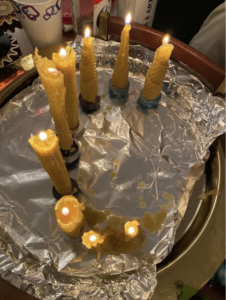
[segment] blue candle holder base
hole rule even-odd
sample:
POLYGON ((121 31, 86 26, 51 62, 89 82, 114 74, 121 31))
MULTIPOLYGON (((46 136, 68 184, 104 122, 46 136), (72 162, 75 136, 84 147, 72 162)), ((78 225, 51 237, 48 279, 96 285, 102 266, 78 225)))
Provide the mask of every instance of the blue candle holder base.
POLYGON ((159 97, 153 100, 146 100, 142 95, 142 90, 139 98, 138 101, 143 107, 151 109, 156 109, 159 105, 159 103, 161 99, 161 95, 160 93, 159 97))
POLYGON ((111 85, 111 80, 109 83, 109 94, 110 98, 115 98, 120 99, 124 101, 126 101, 128 98, 128 94, 130 85, 129 80, 127 86, 125 89, 120 90, 115 88, 111 85))
MULTIPOLYGON (((72 186, 72 195, 74 196, 78 194, 79 192, 79 188, 77 182, 73 179, 70 178, 70 179, 72 186)), ((53 186, 52 191, 52 193, 54 197, 57 201, 61 199, 63 196, 59 194, 55 187, 56 186, 53 186)))

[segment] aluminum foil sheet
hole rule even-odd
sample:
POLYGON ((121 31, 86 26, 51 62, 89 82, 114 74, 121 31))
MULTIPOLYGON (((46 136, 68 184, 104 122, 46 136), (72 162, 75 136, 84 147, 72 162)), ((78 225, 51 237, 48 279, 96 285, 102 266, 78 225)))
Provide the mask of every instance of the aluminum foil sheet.
MULTIPOLYGON (((223 99, 211 95, 207 89, 199 80, 171 61, 164 84, 160 106, 155 110, 145 110, 136 103, 144 82, 146 72, 153 59, 153 53, 142 46, 130 46, 130 83, 129 98, 127 102, 122 102, 108 98, 108 87, 119 46, 117 42, 106 42, 95 40, 95 48, 97 59, 101 108, 96 112, 88 115, 80 111, 86 130, 79 140, 81 148, 81 158, 77 167, 69 171, 70 177, 76 179, 82 191, 78 199, 96 210, 110 210, 112 215, 141 219, 147 210, 153 214, 170 202, 162 196, 166 192, 175 198, 175 204, 168 208, 167 217, 162 230, 152 234, 146 229, 147 242, 144 247, 129 254, 113 255, 105 255, 97 262, 95 252, 88 252, 81 242, 81 238, 71 239, 64 235, 57 225, 54 210, 55 200, 52 194, 52 183, 46 172, 42 168, 28 141, 29 135, 54 127, 45 93, 39 79, 12 99, 1 112, 0 135, 0 275, 17 287, 38 298, 48 300, 62 299, 66 300, 99 299, 150 299, 157 283, 156 276, 156 264, 163 260, 173 247, 176 230, 185 212, 194 185, 203 173, 210 145, 225 129, 224 113, 225 105, 223 99), (140 208, 140 196, 146 204, 146 208, 140 208)), ((81 48, 80 43, 73 43, 79 61, 81 48)), ((98 225, 103 230, 106 226, 106 222, 98 225)), ((78 70, 77 81, 80 75, 78 70)))

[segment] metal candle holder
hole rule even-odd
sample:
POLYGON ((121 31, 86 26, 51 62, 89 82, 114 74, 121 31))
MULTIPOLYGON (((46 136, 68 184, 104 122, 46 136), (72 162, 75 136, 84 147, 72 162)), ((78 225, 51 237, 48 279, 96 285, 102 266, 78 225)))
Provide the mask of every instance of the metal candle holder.
POLYGON ((125 89, 118 89, 114 88, 111 84, 111 80, 109 83, 109 94, 110 98, 115 98, 120 99, 124 101, 125 101, 128 99, 128 95, 130 84, 128 80, 128 83, 125 89))
MULTIPOLYGON (((70 178, 70 179, 72 186, 72 195, 74 196, 78 194, 79 192, 79 188, 77 183, 74 179, 70 178)), ((52 191, 52 193, 54 197, 57 201, 61 199, 64 195, 60 195, 56 189, 55 186, 53 186, 52 191)))
POLYGON ((81 106, 84 111, 88 113, 91 112, 95 111, 96 110, 100 107, 100 97, 98 94, 96 97, 96 101, 94 103, 88 102, 84 100, 81 94, 79 96, 79 101, 81 106))
POLYGON ((80 155, 79 146, 78 142, 73 133, 73 144, 70 150, 66 150, 60 149, 62 155, 64 159, 66 166, 68 167, 75 163, 78 159, 80 155))

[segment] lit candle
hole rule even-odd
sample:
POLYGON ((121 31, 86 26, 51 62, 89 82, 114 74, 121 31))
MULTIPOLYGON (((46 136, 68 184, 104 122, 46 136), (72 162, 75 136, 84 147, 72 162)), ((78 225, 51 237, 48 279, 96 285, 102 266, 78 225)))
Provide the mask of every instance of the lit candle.
POLYGON ((124 225, 125 232, 126 236, 131 237, 129 238, 133 238, 139 234, 139 229, 140 225, 139 221, 135 220, 134 221, 128 222, 124 225))
POLYGON ((76 70, 75 67, 76 63, 76 59, 75 52, 72 47, 68 46, 67 45, 66 49, 62 48, 59 53, 53 53, 52 58, 53 61, 57 68, 64 76, 64 83, 66 90, 65 104, 67 116, 69 127, 72 131, 73 130, 77 128, 79 124, 78 113, 78 103, 77 86, 75 74, 76 70))
POLYGON ((55 65, 52 61, 45 58, 39 57, 37 47, 35 51, 34 59, 36 67, 46 92, 50 108, 50 112, 53 118, 55 123, 55 127, 59 137, 59 141, 61 149, 66 150, 70 150, 73 143, 72 135, 71 134, 67 120, 67 117, 65 107, 65 93, 66 91, 64 85, 64 77, 61 72, 57 70, 55 65))
POLYGON ((156 50, 153 62, 148 71, 146 76, 144 88, 142 94, 143 98, 146 100, 152 100, 156 99, 160 95, 163 84, 164 79, 169 66, 168 62, 169 60, 174 47, 172 44, 168 44, 169 40, 169 35, 165 35, 162 42, 163 44, 156 50))
POLYGON ((84 216, 82 211, 85 209, 84 204, 85 203, 79 203, 77 199, 75 197, 71 196, 64 196, 56 203, 55 207, 55 211, 58 225, 68 236, 73 236, 75 237, 79 235, 84 224, 84 216))
POLYGON ((83 100, 90 103, 95 103, 98 91, 98 79, 96 67, 96 59, 94 51, 93 43, 93 39, 90 35, 90 29, 86 28, 85 32, 84 45, 81 52, 80 74, 80 89, 83 100))
POLYGON ((97 248, 98 246, 104 242, 104 235, 100 235, 102 234, 96 232, 92 230, 91 231, 84 233, 82 237, 82 243, 89 249, 93 248, 97 248))
POLYGON ((116 88, 117 89, 122 90, 126 88, 128 84, 129 66, 128 60, 129 54, 129 44, 131 25, 130 27, 131 18, 131 14, 128 14, 125 21, 125 25, 123 30, 121 34, 121 42, 118 55, 117 58, 115 68, 112 77, 111 83, 112 87, 116 88))
POLYGON ((72 193, 72 187, 63 158, 62 157, 59 146, 59 141, 58 139, 52 130, 48 129, 47 131, 41 133, 36 136, 31 135, 29 142, 35 152, 41 163, 43 167, 49 175, 56 189, 61 196, 66 195, 72 193))

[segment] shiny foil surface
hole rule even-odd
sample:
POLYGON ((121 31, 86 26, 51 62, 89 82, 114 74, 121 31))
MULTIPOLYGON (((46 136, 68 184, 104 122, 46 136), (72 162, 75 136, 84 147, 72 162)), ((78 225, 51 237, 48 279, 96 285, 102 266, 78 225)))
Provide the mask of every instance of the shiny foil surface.
MULTIPOLYGON (((222 98, 214 97, 198 79, 171 61, 164 83, 159 109, 152 110, 144 109, 137 103, 144 81, 146 72, 153 59, 153 52, 141 46, 130 46, 130 85, 128 102, 108 98, 109 83, 119 46, 116 42, 94 41, 97 58, 99 85, 99 94, 101 98, 101 109, 88 115, 80 110, 80 118, 84 120, 85 132, 79 139, 81 157, 77 166, 69 170, 70 177, 76 179, 81 190, 78 199, 94 209, 103 211, 110 210, 112 216, 126 217, 129 221, 137 217, 140 221, 145 212, 157 213, 163 205, 167 206, 167 216, 162 230, 152 234, 146 229, 146 243, 144 247, 129 254, 113 255, 104 255, 97 261, 95 252, 89 251, 82 245, 81 238, 68 238, 57 225, 54 209, 55 200, 52 194, 52 184, 50 178, 43 169, 28 142, 30 135, 54 127, 44 89, 39 79, 12 99, 1 111, 0 136, 0 275, 14 285, 39 299, 51 300, 116 299, 150 299, 157 283, 156 274, 156 264, 162 261, 172 249, 174 243, 176 231, 185 213, 194 185, 204 172, 205 162, 208 158, 209 146, 225 129, 224 116, 225 104, 222 98), (168 207, 169 201, 163 194, 169 193, 175 200, 175 204, 168 207), (146 202, 146 208, 141 208, 139 198, 146 202)), ((79 64, 81 43, 73 43, 79 64)), ((107 221, 97 226, 105 230, 107 221)), ((196 197, 192 199, 196 208, 198 201, 196 197)), ((77 64, 77 81, 80 76, 77 64)))

